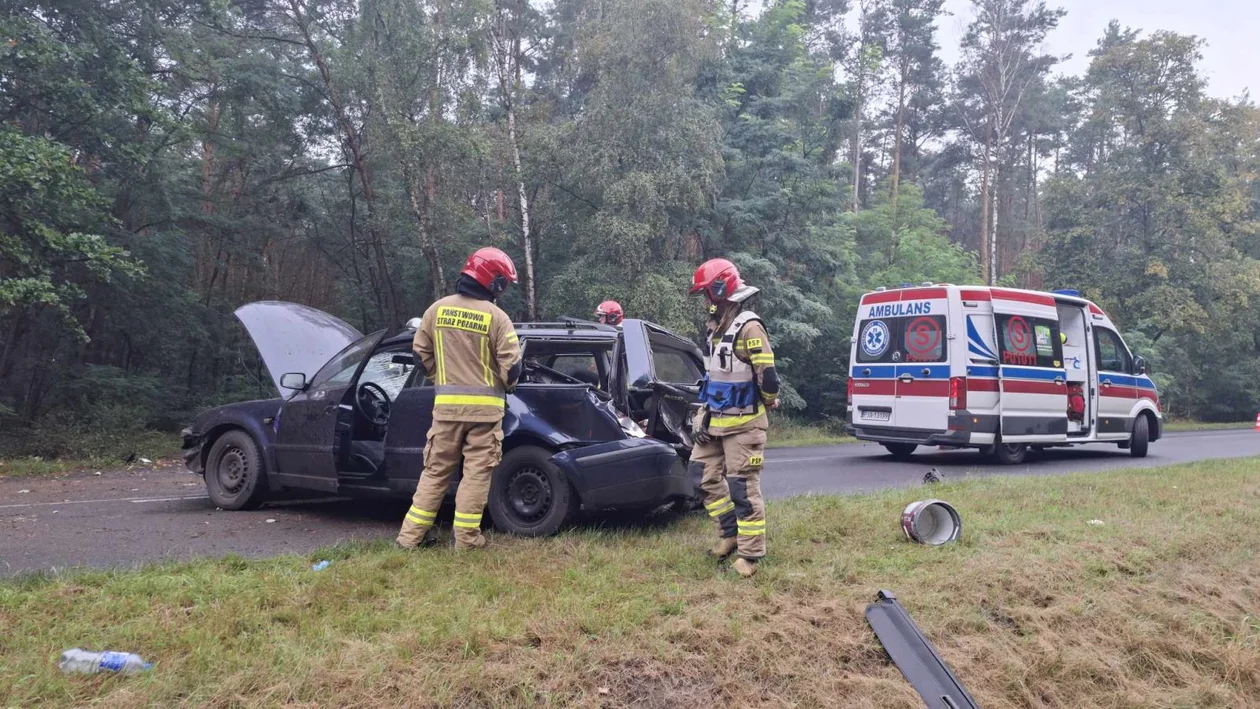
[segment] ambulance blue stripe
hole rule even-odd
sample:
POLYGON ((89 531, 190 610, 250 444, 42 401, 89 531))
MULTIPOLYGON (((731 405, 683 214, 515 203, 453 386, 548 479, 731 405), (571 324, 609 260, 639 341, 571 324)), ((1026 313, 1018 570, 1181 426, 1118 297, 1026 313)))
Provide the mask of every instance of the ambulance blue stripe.
POLYGON ((1007 366, 1002 368, 1002 376, 1005 378, 1013 378, 1033 380, 1051 381, 1064 378, 1065 374, 1062 370, 1058 370, 1034 368, 1007 366))
POLYGON ((908 374, 916 378, 932 378, 947 379, 950 375, 950 366, 946 364, 939 365, 909 364, 897 366, 897 376, 908 374), (927 376, 922 374, 924 369, 930 370, 927 376))
POLYGON ((982 366, 968 366, 968 376, 985 377, 991 377, 995 378, 999 376, 999 371, 998 367, 982 366))
POLYGON ((1114 385, 1150 389, 1154 390, 1156 387, 1152 380, 1144 376, 1138 377, 1127 375, 1103 372, 1099 374, 1099 382, 1108 381, 1114 385))
POLYGON ((897 377, 896 366, 892 365, 860 365, 852 367, 851 377, 856 378, 885 379, 891 379, 897 377), (871 370, 869 374, 863 374, 867 369, 871 370))

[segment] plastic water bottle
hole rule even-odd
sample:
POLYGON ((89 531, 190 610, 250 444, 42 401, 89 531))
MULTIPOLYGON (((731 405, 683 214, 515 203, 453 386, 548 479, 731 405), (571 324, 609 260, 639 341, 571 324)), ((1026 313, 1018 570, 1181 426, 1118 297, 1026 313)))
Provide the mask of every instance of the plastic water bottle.
POLYGON ((85 651, 79 648, 75 648, 63 652, 59 666, 64 673, 94 674, 107 671, 128 674, 150 669, 152 665, 136 654, 110 651, 100 652, 85 651))

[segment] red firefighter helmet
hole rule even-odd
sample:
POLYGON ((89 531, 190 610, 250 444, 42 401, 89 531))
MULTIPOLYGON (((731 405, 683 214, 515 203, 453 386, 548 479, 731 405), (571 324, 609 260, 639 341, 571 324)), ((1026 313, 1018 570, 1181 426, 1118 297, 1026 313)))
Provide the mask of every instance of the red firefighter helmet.
POLYGON ((501 295, 506 289, 509 283, 514 283, 518 280, 515 267, 510 257, 500 249, 492 247, 484 247, 477 250, 470 255, 461 273, 471 277, 484 287, 491 291, 495 296, 501 295))
POLYGON ((691 295, 705 294, 706 298, 713 303, 719 303, 727 301, 744 285, 735 264, 726 259, 718 258, 708 260, 699 266, 693 276, 693 282, 689 291, 691 295))
POLYGON ((595 317, 597 322, 615 326, 620 324, 624 318, 624 312, 622 306, 616 301, 610 299, 599 304, 595 311, 595 317))

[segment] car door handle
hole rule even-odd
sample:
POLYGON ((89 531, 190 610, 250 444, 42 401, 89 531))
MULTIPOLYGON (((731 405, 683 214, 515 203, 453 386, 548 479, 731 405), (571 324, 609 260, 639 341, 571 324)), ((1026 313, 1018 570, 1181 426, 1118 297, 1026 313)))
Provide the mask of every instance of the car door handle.
POLYGON ((914 378, 912 374, 906 373, 901 375, 900 375, 899 379, 904 382, 913 382, 914 378))
POLYGON ((1101 385, 1104 388, 1108 388, 1111 386, 1111 382, 1108 380, 1104 380, 1101 385))
POLYGON ((1058 377, 1054 379, 1054 383, 1058 385, 1062 385, 1065 383, 1065 379, 1061 377, 1058 377))

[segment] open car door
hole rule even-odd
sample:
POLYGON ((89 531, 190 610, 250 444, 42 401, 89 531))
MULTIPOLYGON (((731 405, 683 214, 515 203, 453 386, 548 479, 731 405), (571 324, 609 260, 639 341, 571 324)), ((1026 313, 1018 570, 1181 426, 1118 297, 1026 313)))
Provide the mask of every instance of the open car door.
POLYGON ((995 288, 991 290, 999 352, 1001 438, 1004 443, 1067 441, 1067 391, 1057 307, 1053 297, 1043 294, 995 288))
POLYGON ((697 400, 699 389, 698 383, 703 376, 703 362, 701 352, 695 344, 647 321, 628 319, 622 322, 622 333, 615 358, 623 365, 615 368, 624 381, 614 382, 613 388, 619 404, 637 420, 647 420, 646 432, 652 437, 673 445, 684 457, 689 456, 692 445, 689 412, 697 400))
POLYGON ((302 305, 278 301, 249 303, 234 312, 247 329, 285 402, 282 406, 276 423, 275 469, 271 474, 274 482, 308 488, 334 492, 338 489, 339 421, 353 422, 354 412, 345 397, 367 357, 384 335, 384 331, 366 337, 336 317, 302 305))

